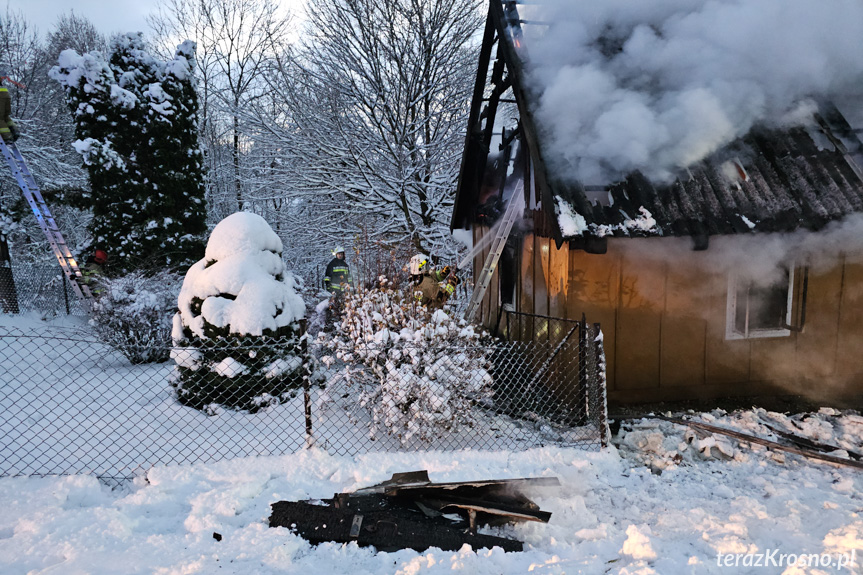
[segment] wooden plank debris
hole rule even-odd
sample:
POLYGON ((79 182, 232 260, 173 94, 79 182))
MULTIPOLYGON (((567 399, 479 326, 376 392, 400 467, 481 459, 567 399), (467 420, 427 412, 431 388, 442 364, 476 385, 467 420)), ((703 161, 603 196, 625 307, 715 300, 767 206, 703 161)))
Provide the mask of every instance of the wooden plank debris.
POLYGON ((713 433, 717 433, 752 443, 759 444, 775 450, 791 453, 840 465, 859 469, 863 469, 863 462, 851 459, 846 459, 820 452, 810 448, 790 446, 748 434, 700 422, 659 415, 655 415, 651 417, 713 433))

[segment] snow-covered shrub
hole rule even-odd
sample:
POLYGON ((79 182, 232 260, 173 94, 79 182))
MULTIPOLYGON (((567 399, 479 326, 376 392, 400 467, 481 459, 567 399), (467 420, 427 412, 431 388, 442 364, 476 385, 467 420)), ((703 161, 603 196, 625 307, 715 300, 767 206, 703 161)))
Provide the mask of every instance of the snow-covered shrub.
POLYGON ((262 217, 250 213, 238 212, 222 220, 212 231, 204 257, 187 271, 178 300, 179 312, 174 316, 172 334, 175 346, 171 354, 177 365, 177 377, 173 383, 178 400, 186 405, 212 412, 212 404, 254 411, 291 397, 291 389, 300 385, 307 369, 301 323, 305 307, 303 301, 295 292, 297 281, 286 270, 281 257, 282 242, 262 217))
POLYGON ((176 310, 176 300, 182 280, 181 276, 169 272, 151 273, 136 272, 119 278, 99 278, 99 295, 94 304, 90 321, 91 326, 100 339, 123 354, 133 364, 168 361, 171 347, 172 316, 176 310))
POLYGON ((342 318, 334 334, 322 333, 319 339, 345 367, 335 378, 355 388, 356 398, 369 413, 372 423, 371 434, 373 438, 381 430, 406 443, 413 439, 429 441, 446 433, 472 427, 475 422, 474 404, 489 396, 492 383, 486 359, 488 335, 476 332, 473 327, 452 317, 444 310, 431 311, 417 303, 409 289, 404 291, 391 288, 386 278, 380 277, 380 287, 349 292, 345 296, 342 318))

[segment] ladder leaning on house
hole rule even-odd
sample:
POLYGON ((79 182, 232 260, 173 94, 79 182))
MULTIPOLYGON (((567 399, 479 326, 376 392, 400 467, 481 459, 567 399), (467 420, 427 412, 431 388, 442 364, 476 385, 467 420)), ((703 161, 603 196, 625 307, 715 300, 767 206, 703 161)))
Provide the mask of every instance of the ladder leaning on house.
POLYGON ((0 150, 5 158, 11 171, 23 193, 50 245, 65 275, 79 299, 85 307, 89 311, 93 302, 93 296, 88 286, 84 284, 82 274, 57 225, 55 220, 43 198, 40 191, 15 143, 6 143, 0 137, 0 150))
POLYGON ((472 321, 482 302, 515 221, 521 216, 521 209, 524 205, 524 180, 519 178, 510 198, 506 211, 499 222, 488 254, 483 267, 479 275, 472 295, 463 318, 468 322, 472 321))

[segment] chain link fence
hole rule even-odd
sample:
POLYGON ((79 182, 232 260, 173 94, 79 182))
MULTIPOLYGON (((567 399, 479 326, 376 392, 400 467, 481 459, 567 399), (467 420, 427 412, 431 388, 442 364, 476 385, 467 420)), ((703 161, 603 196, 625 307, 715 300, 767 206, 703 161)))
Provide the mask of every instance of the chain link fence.
POLYGON ((50 318, 62 315, 86 316, 87 312, 70 287, 59 265, 55 260, 45 263, 20 263, 0 262, 0 287, 0 313, 33 313, 43 318, 50 318))
POLYGON ((206 462, 239 457, 281 455, 314 445, 336 455, 378 451, 467 449, 516 450, 551 444, 597 449, 607 442, 603 349, 600 326, 510 313, 506 325, 511 338, 467 345, 443 342, 377 341, 359 345, 311 342, 306 338, 238 338, 204 346, 160 350, 172 359, 162 363, 133 365, 120 350, 110 347, 85 330, 0 328, 0 476, 89 473, 104 478, 123 479, 139 475, 155 464, 206 462))

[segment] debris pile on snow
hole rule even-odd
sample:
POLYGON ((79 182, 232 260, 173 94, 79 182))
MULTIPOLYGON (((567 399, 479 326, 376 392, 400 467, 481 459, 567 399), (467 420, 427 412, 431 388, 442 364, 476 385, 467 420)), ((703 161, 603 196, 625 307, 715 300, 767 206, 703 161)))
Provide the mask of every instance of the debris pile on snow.
MULTIPOLYGON (((781 452, 770 450, 764 446, 734 439, 722 434, 706 432, 659 419, 644 418, 624 422, 614 441, 623 455, 647 466, 657 473, 678 466, 687 466, 710 460, 728 460, 749 461, 751 457, 769 458, 781 463, 786 461, 786 456, 781 452)), ((788 435, 838 448, 828 454, 844 459, 863 451, 863 416, 855 412, 841 412, 831 408, 823 408, 816 413, 788 415, 755 408, 751 410, 728 413, 720 409, 708 413, 690 414, 693 420, 707 423, 772 441, 782 442, 788 435)))

